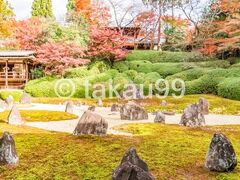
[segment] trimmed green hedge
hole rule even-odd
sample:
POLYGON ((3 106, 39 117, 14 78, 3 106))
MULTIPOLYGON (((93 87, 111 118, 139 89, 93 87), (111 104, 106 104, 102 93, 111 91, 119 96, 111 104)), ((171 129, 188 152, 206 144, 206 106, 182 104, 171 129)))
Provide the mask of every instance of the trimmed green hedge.
POLYGON ((226 98, 236 100, 240 100, 240 78, 228 78, 226 79, 218 85, 218 95, 226 98))
POLYGON ((209 71, 209 69, 199 68, 193 68, 195 69, 191 69, 178 73, 177 73, 171 76, 169 76, 165 79, 169 80, 173 80, 178 78, 183 80, 186 81, 191 81, 199 78, 205 74, 209 71))
POLYGON ((165 51, 161 52, 157 51, 151 51, 147 50, 145 51, 141 50, 141 51, 136 50, 129 54, 126 59, 128 61, 140 61, 144 60, 149 61, 153 63, 170 62, 195 62, 207 60, 207 58, 203 57, 201 54, 193 52, 189 53, 190 52, 171 52, 165 51))

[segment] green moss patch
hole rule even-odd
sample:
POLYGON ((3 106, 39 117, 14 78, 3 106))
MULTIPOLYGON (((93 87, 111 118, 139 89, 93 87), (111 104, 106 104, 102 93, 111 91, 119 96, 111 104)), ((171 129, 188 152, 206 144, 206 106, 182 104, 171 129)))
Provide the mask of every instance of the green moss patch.
POLYGON ((24 133, 19 126, 19 132, 15 127, 4 124, 0 124, 0 134, 6 129, 16 129, 12 131, 16 144, 16 148, 20 158, 19 166, 15 167, 0 166, 0 178, 3 179, 110 179, 113 171, 119 164, 125 151, 131 147, 136 147, 139 154, 148 165, 151 172, 157 179, 165 178, 166 179, 184 179, 187 177, 193 177, 196 179, 237 179, 240 175, 240 165, 237 166, 234 172, 226 173, 216 173, 207 171, 204 167, 204 161, 213 133, 221 131, 230 139, 238 156, 240 153, 239 142, 240 130, 240 126, 211 127, 207 127, 200 129, 193 129, 177 126, 154 124, 132 124, 128 126, 122 126, 118 129, 134 133, 133 137, 115 136, 109 135, 101 137, 89 136, 85 136, 75 137, 64 133, 42 132, 36 129, 37 133, 32 133, 34 129, 26 128, 24 133))
MULTIPOLYGON (((44 122, 53 121, 66 120, 70 120, 75 119, 78 117, 75 115, 64 112, 55 111, 37 110, 21 110, 20 112, 23 119, 24 120, 27 122, 44 122)), ((0 121, 5 122, 7 122, 7 118, 9 114, 9 111, 5 111, 1 113, 0 114, 0 121)))

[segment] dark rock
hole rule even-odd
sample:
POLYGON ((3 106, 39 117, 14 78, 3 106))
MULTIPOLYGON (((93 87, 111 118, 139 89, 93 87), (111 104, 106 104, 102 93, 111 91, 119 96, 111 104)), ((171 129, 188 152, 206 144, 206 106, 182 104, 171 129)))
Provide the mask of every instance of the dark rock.
POLYGON ((120 109, 120 114, 121 120, 141 120, 148 119, 148 114, 146 110, 142 107, 133 102, 128 102, 127 104, 123 105, 120 109))
POLYGON ((17 154, 15 146, 15 142, 13 138, 10 134, 9 132, 4 132, 4 133, 1 139, 0 140, 0 165, 16 165, 18 163, 19 159, 18 155, 17 154))
POLYGON ((205 120, 204 113, 206 109, 205 105, 203 104, 207 103, 202 101, 204 100, 200 99, 199 102, 186 107, 184 110, 184 112, 181 118, 180 125, 182 125, 190 127, 198 127, 205 126, 205 120))
POLYGON ((227 172, 235 170, 234 169, 237 165, 237 160, 235 152, 231 142, 228 139, 225 135, 220 133, 216 133, 213 137, 211 142, 207 156, 205 162, 205 167, 211 171, 223 172, 227 172))
POLYGON ((91 106, 87 109, 90 111, 95 112, 96 108, 96 106, 91 106))
POLYGON ((157 113, 155 118, 154 121, 156 123, 161 123, 165 124, 165 119, 166 119, 164 114, 160 112, 158 113, 157 113))
POLYGON ((120 111, 120 108, 118 104, 112 104, 111 108, 111 112, 116 112, 120 111))
POLYGON ((24 92, 21 98, 20 99, 20 103, 23 104, 31 104, 31 96, 28 94, 24 92))
POLYGON ((105 135, 107 132, 108 127, 108 123, 104 118, 97 114, 93 113, 89 111, 86 111, 82 116, 79 121, 73 133, 75 135, 86 135, 90 134, 97 135, 105 135))
POLYGON ((8 124, 15 125, 23 125, 25 122, 22 120, 21 115, 16 105, 13 105, 13 106, 8 116, 8 124))
POLYGON ((137 155, 136 149, 132 148, 130 148, 124 155, 122 159, 121 163, 116 169, 113 173, 112 178, 114 180, 153 180, 155 179, 149 172, 147 164, 137 155))
POLYGON ((68 101, 66 104, 65 112, 72 114, 73 114, 74 110, 74 103, 72 101, 68 101))
POLYGON ((14 103, 14 99, 13 96, 8 96, 6 100, 6 101, 8 108, 8 109, 12 109, 14 103))

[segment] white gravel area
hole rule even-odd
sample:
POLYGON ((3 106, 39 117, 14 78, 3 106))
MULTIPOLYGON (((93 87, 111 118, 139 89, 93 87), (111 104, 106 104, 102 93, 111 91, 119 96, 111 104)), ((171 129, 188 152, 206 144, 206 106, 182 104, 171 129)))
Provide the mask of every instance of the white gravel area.
MULTIPOLYGON (((120 120, 120 114, 118 113, 111 113, 110 108, 102 107, 97 107, 95 113, 99 114, 105 118, 108 122, 109 125, 108 134, 129 135, 131 135, 132 134, 120 132, 113 129, 113 127, 118 126, 123 124, 138 123, 153 123, 154 118, 155 116, 151 114, 149 114, 149 120, 133 121, 120 120)), ((73 132, 78 122, 78 119, 74 120, 45 122, 30 122, 25 124, 28 126, 35 127, 51 131, 53 131, 71 133, 73 132)), ((240 125, 240 116, 222 115, 217 115, 212 114, 205 116, 206 120, 206 125, 210 126, 223 125, 240 125)), ((45 110, 60 111, 64 111, 65 109, 65 105, 40 104, 32 104, 32 106, 25 107, 21 107, 20 109, 31 110, 45 110)), ((180 123, 181 115, 177 114, 178 115, 170 116, 166 116, 166 124, 176 124, 180 123)), ((75 106, 74 113, 80 117, 83 113, 83 112, 87 110, 88 106, 75 106)))

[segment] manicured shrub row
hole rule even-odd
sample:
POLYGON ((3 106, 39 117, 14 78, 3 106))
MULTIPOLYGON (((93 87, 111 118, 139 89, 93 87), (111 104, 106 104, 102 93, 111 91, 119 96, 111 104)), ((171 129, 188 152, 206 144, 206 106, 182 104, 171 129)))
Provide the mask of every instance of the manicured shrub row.
POLYGON ((186 84, 186 94, 202 94, 200 93, 209 94, 213 94, 221 96, 227 98, 236 100, 240 100, 240 86, 239 84, 240 80, 240 76, 239 71, 240 73, 240 68, 232 68, 228 69, 217 69, 210 71, 203 76, 197 79, 191 81, 187 81, 186 84))
MULTIPOLYGON (((124 72, 128 70, 134 70, 138 72, 145 73, 157 72, 159 74, 164 78, 179 73, 184 73, 184 71, 191 69, 197 68, 201 68, 204 72, 206 68, 213 68, 211 69, 218 68, 226 68, 230 67, 230 62, 221 60, 217 61, 210 61, 195 63, 152 63, 149 61, 144 61, 146 60, 142 61, 124 61, 115 63, 113 68, 114 68, 120 72, 124 72)), ((189 73, 193 72, 194 71, 190 71, 189 73)))
MULTIPOLYGON (((108 83, 109 79, 113 79, 113 85, 120 84, 117 90, 121 92, 126 84, 133 82, 137 84, 143 84, 145 93, 146 95, 148 92, 148 85, 154 83, 161 78, 166 78, 171 83, 175 79, 179 78, 185 81, 186 85, 186 94, 196 94, 207 93, 219 95, 233 99, 237 99, 238 93, 226 87, 224 87, 228 78, 240 78, 240 67, 236 66, 230 66, 230 62, 221 60, 217 61, 210 61, 186 63, 185 62, 173 63, 169 62, 165 63, 154 63, 144 60, 132 61, 126 61, 116 62, 113 67, 113 69, 106 63, 102 61, 93 63, 87 67, 74 68, 66 70, 64 77, 73 81, 76 85, 76 89, 73 97, 84 98, 85 96, 85 80, 89 80, 89 84, 97 84, 95 83, 107 84, 107 94, 108 92, 108 83), (231 91, 235 93, 225 93, 231 91)), ((53 77, 47 77, 31 81, 26 84, 25 90, 35 97, 56 97, 57 95, 54 90, 55 85, 58 79, 53 77)), ((91 94, 94 88, 90 85, 89 88, 89 93, 91 94)), ((173 92, 172 88, 169 93, 173 92)), ((149 53, 154 53, 150 51, 149 53)))
POLYGON ((228 78, 221 82, 218 86, 218 95, 229 99, 240 100, 240 77, 236 78, 228 78))
POLYGON ((153 63, 168 62, 197 62, 207 60, 207 58, 202 56, 202 55, 197 53, 191 52, 193 53, 185 52, 171 52, 165 51, 161 52, 155 51, 144 51, 140 50, 142 51, 134 51, 127 56, 126 60, 129 61, 142 61, 144 60, 149 61, 153 63))

